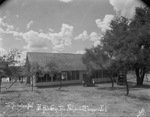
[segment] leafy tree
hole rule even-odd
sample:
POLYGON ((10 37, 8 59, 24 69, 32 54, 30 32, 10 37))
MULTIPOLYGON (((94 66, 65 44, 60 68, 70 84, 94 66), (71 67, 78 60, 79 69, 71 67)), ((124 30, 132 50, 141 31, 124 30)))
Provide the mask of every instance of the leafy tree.
POLYGON ((60 73, 60 70, 58 66, 55 62, 49 62, 45 67, 44 71, 47 72, 49 72, 52 76, 52 78, 54 74, 60 73))
POLYGON ((30 79, 31 81, 30 77, 34 77, 33 76, 37 74, 35 73, 42 71, 42 67, 36 62, 32 62, 34 63, 31 63, 30 67, 30 71, 26 71, 27 80, 26 83, 29 84, 30 84, 30 79))
POLYGON ((111 79, 112 83, 112 87, 114 87, 114 80, 115 82, 114 75, 115 75, 120 71, 122 70, 123 66, 122 66, 123 64, 118 62, 117 64, 116 60, 110 57, 109 54, 105 53, 107 52, 103 50, 103 46, 99 45, 97 47, 93 47, 89 49, 86 49, 86 52, 82 58, 83 62, 84 63, 86 64, 88 72, 91 73, 92 73, 93 70, 97 70, 98 69, 106 72, 110 79, 111 79))
POLYGON ((133 57, 135 57, 135 59, 133 65, 133 69, 135 72, 137 79, 137 85, 143 85, 144 77, 147 71, 148 72, 150 69, 150 38, 149 40, 150 32, 150 9, 147 7, 143 8, 138 8, 137 7, 135 16, 130 25, 130 32, 128 38, 130 40, 132 40, 134 36, 134 41, 130 44, 132 44, 131 52, 132 50, 133 57))
POLYGON ((17 63, 18 64, 20 61, 19 60, 21 53, 22 52, 17 49, 11 49, 11 50, 7 52, 7 53, 0 57, 0 61, 5 63, 6 65, 5 69, 4 70, 7 76, 11 77, 9 78, 13 77, 17 77, 18 75, 19 69, 18 69, 15 67, 17 63))
MULTIPOLYGON (((51 73, 50 74, 52 78, 56 73, 57 75, 60 74, 61 73, 61 69, 58 67, 57 63, 56 63, 53 61, 50 62, 45 66, 44 71, 45 72, 51 73)), ((59 90, 60 90, 62 86, 61 83, 61 77, 59 77, 60 85, 59 90)), ((57 77, 58 77, 59 76, 57 76, 57 77)))
POLYGON ((85 57, 84 57, 88 64, 89 67, 91 65, 89 64, 93 62, 97 65, 104 69, 105 69, 110 72, 114 72, 113 68, 117 69, 114 71, 120 71, 120 70, 126 73, 131 70, 134 70, 136 74, 137 80, 137 85, 143 85, 144 76, 146 73, 150 68, 150 42, 149 38, 150 34, 150 9, 146 7, 144 8, 138 8, 140 7, 136 8, 136 11, 134 19, 130 20, 124 17, 117 17, 111 21, 110 25, 110 29, 105 32, 101 41, 101 46, 94 47, 90 49, 87 49, 86 52, 85 57))

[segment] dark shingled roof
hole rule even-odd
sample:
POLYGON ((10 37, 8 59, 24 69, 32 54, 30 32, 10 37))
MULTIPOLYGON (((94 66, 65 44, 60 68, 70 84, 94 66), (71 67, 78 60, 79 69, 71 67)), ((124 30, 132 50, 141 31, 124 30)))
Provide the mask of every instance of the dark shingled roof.
POLYGON ((40 66, 44 67, 45 66, 49 63, 52 62, 56 63, 60 70, 62 71, 66 71, 81 70, 86 70, 86 65, 82 63, 82 54, 78 54, 62 53, 50 53, 34 52, 28 52, 27 55, 27 60, 28 60, 30 65, 32 65, 32 63, 36 63, 37 62, 40 66))

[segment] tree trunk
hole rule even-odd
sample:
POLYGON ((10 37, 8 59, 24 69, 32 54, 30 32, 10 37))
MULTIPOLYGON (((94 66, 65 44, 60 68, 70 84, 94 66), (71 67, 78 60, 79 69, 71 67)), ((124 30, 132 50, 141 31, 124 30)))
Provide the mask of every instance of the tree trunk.
POLYGON ((60 82, 60 85, 58 90, 60 90, 62 88, 61 79, 62 79, 60 75, 60 80, 59 78, 60 82))
POLYGON ((129 93, 129 88, 127 80, 127 75, 125 73, 125 83, 127 92, 126 95, 130 94, 129 93))
POLYGON ((145 68, 142 69, 136 68, 135 72, 136 74, 137 86, 142 86, 143 84, 145 73, 145 68))
POLYGON ((11 82, 11 77, 9 77, 9 82, 11 82))
POLYGON ((1 87, 2 79, 0 75, 0 77, 0 93, 1 91, 1 87))
POLYGON ((109 78, 111 79, 112 87, 113 89, 114 87, 114 82, 112 76, 110 74, 109 78))
POLYGON ((30 84, 30 76, 27 76, 26 84, 30 84))

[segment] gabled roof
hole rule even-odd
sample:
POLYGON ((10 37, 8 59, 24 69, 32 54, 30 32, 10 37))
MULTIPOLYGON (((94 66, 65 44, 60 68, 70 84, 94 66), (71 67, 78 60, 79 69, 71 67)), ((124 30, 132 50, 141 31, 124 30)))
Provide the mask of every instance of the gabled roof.
POLYGON ((76 54, 64 53, 50 53, 34 52, 28 52, 27 55, 27 59, 26 59, 29 63, 29 65, 32 65, 32 63, 37 63, 42 67, 46 66, 48 63, 52 62, 56 63, 60 70, 62 71, 66 71, 81 70, 86 70, 86 65, 82 63, 82 56, 84 55, 80 54, 76 54))

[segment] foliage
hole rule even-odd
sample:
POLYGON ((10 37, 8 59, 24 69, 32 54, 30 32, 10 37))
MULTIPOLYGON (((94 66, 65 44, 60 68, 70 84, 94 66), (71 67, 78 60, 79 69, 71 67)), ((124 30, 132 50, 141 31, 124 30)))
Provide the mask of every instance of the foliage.
POLYGON ((5 61, 3 62, 7 63, 8 66, 13 66, 17 64, 18 62, 19 64, 19 60, 18 60, 20 57, 21 53, 22 52, 17 49, 11 49, 11 50, 6 53, 8 54, 6 54, 1 57, 1 61, 5 61))
POLYGON ((20 75, 20 70, 22 70, 15 65, 19 63, 19 60, 21 53, 18 49, 13 49, 9 51, 4 55, 0 57, 0 61, 6 64, 6 68, 5 66, 4 70, 7 76, 12 77, 18 77, 19 73, 20 75))
POLYGON ((138 7, 137 9, 136 7, 136 12, 134 18, 130 20, 124 17, 117 17, 111 21, 110 25, 110 29, 106 31, 101 40, 101 45, 97 46, 98 47, 93 47, 89 49, 86 49, 86 52, 83 58, 84 64, 85 62, 87 66, 91 66, 91 63, 95 63, 97 65, 102 69, 109 71, 109 73, 122 71, 126 73, 131 70, 134 70, 136 74, 137 78, 137 85, 143 85, 143 81, 145 73, 149 71, 150 65, 150 38, 149 40, 150 34, 150 9, 146 7, 142 8, 138 7))
POLYGON ((47 72, 49 72, 51 74, 55 74, 60 73, 60 70, 58 66, 55 62, 49 62, 45 67, 44 71, 47 72))

